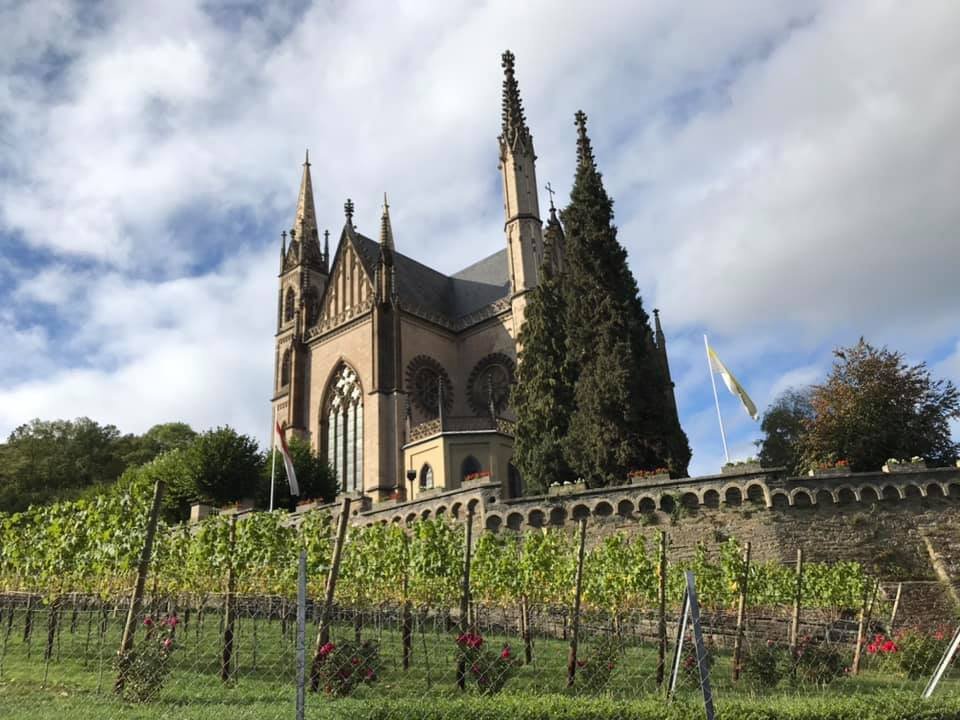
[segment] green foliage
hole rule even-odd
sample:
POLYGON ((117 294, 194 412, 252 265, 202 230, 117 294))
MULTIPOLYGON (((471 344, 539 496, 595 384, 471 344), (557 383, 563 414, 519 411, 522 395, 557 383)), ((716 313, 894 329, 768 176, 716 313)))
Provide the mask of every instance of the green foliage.
POLYGON ((525 493, 530 494, 544 494, 551 482, 571 481, 576 477, 567 462, 562 449, 562 440, 566 436, 573 407, 573 375, 567 357, 565 319, 566 306, 559 279, 551 277, 546 262, 541 270, 541 283, 530 293, 519 340, 522 348, 519 355, 516 383, 511 393, 511 404, 517 415, 514 444, 514 463, 526 481, 525 493))
POLYGON ((604 637, 578 659, 577 664, 576 687, 585 691, 595 693, 602 692, 607 686, 616 669, 621 657, 621 647, 614 637, 604 637))
POLYGON ((910 679, 916 679, 930 676, 947 650, 952 637, 951 629, 941 628, 931 631, 924 630, 919 628, 910 628, 898 633, 896 640, 896 651, 893 655, 900 670, 910 679))
POLYGON ((196 499, 221 505, 244 498, 252 498, 256 494, 263 465, 263 460, 256 441, 250 437, 239 433, 227 425, 201 433, 187 450, 187 458, 192 479, 196 489, 196 499))
POLYGON ((750 648, 741 657, 741 680, 753 689, 767 689, 775 687, 781 680, 789 674, 792 665, 789 650, 768 640, 766 644, 762 642, 750 648))
MULTIPOLYGON (((288 442, 300 492, 299 499, 290 495, 285 465, 277 447, 274 507, 284 507, 293 511, 298 500, 315 499, 330 502, 334 500, 337 494, 336 479, 332 469, 326 459, 314 450, 309 441, 298 437, 291 437, 288 442)), ((270 480, 274 460, 268 455, 262 467, 257 497, 258 505, 262 507, 269 507, 270 480)))
POLYGON ((685 475, 690 453, 687 439, 668 403, 670 388, 638 291, 613 222, 613 204, 605 190, 583 125, 579 149, 580 159, 568 207, 562 213, 567 238, 563 286, 566 305, 567 359, 575 378, 574 409, 563 444, 564 454, 572 470, 594 487, 623 482, 630 470, 667 466, 675 475, 685 475))
POLYGON ((807 388, 800 390, 790 388, 779 395, 765 412, 761 424, 761 429, 765 436, 756 443, 759 448, 759 461, 763 467, 786 467, 791 475, 796 476, 804 474, 808 468, 803 463, 800 453, 800 441, 805 425, 813 416, 813 410, 810 400, 811 390, 807 388))
POLYGON ((960 417, 960 394, 951 382, 933 379, 925 364, 909 366, 901 353, 875 347, 861 339, 855 346, 835 350, 836 361, 825 383, 811 387, 812 417, 805 422, 798 449, 808 467, 845 458, 853 471, 876 471, 890 458, 924 457, 933 465, 950 463, 957 456, 958 447, 951 438, 950 422, 960 417))
POLYGON ((186 447, 196 434, 184 423, 171 423, 155 426, 142 436, 122 435, 114 425, 101 425, 87 417, 74 420, 43 421, 36 419, 17 428, 0 447, 0 511, 15 512, 26 510, 28 506, 93 496, 111 486, 127 469, 149 462, 163 452, 186 447))
POLYGON ((833 644, 822 642, 814 642, 812 638, 808 636, 802 639, 798 644, 794 654, 793 676, 796 682, 822 687, 845 675, 851 663, 851 659, 846 651, 833 644))

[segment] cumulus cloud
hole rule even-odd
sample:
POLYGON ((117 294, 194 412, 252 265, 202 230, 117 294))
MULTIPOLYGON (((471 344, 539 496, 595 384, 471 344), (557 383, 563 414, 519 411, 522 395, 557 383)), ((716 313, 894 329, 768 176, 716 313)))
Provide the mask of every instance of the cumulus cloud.
MULTIPOLYGON (((960 57, 951 38, 960 9, 947 1, 912 7, 867 2, 775 4, 743 0, 735 12, 714 3, 607 3, 567 6, 562 13, 549 3, 275 3, 251 6, 179 1, 90 6, 63 2, 17 4, 0 9, 0 26, 17 28, 0 51, 0 243, 28 249, 0 266, 0 332, 10 339, 0 361, 0 433, 33 416, 96 415, 132 431, 175 416, 201 426, 229 422, 264 439, 271 377, 277 235, 291 223, 302 149, 310 147, 319 219, 337 235, 344 198, 354 198, 360 230, 375 233, 381 192, 388 191, 399 249, 449 272, 503 247, 496 140, 499 128, 499 52, 511 46, 538 155, 538 177, 562 190, 573 177, 573 110, 587 110, 596 152, 646 304, 663 308, 681 413, 695 452, 694 471, 715 471, 719 456, 715 416, 700 334, 706 330, 721 354, 762 406, 789 384, 809 382, 828 365, 830 346, 866 335, 922 359, 955 338, 958 209, 953 200, 960 172, 949 151, 960 114, 960 57)), ((735 452, 748 451, 759 430, 735 405, 723 400, 735 452)), ((957 363, 944 361, 943 371, 960 377, 957 363)))

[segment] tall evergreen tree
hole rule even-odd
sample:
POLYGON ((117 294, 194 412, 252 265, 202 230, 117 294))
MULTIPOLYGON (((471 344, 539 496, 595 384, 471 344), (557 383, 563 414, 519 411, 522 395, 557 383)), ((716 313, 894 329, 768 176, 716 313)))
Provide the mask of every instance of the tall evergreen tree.
POLYGON ((511 403, 517 415, 514 440, 514 463, 525 480, 527 494, 542 493, 551 481, 564 482, 574 477, 562 450, 562 442, 567 432, 573 404, 573 383, 566 355, 565 304, 560 278, 552 276, 549 262, 545 260, 540 270, 540 283, 529 295, 524 322, 519 337, 521 347, 515 385, 512 391, 511 403))
POLYGON ((635 280, 627 264, 627 253, 618 241, 613 219, 613 202, 607 194, 595 162, 583 112, 576 113, 578 163, 570 204, 562 214, 567 239, 564 284, 567 359, 576 378, 574 397, 575 407, 562 448, 571 468, 593 487, 623 482, 629 470, 668 467, 674 475, 685 474, 690 452, 684 434, 668 411, 664 378, 652 353, 654 347, 647 315, 643 308, 635 280))

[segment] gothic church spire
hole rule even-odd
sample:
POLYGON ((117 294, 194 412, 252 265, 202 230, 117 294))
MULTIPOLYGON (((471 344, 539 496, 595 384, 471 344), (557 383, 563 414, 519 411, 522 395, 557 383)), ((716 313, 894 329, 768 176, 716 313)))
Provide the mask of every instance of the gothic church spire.
POLYGON ((501 145, 505 145, 515 151, 523 149, 533 154, 532 136, 527 125, 516 79, 514 69, 515 56, 509 49, 502 54, 502 65, 505 74, 503 82, 502 99, 502 133, 500 137, 501 145))
POLYGON ((296 236, 302 243, 313 242, 317 243, 319 248, 317 230, 317 224, 310 168, 309 153, 307 149, 305 157, 294 226, 296 236))

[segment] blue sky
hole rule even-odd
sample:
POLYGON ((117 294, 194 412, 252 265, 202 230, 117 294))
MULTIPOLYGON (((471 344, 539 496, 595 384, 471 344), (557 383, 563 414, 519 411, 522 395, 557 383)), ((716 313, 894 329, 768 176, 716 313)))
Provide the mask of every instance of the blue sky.
MULTIPOLYGON (((304 147, 310 147, 319 220, 337 236, 345 197, 354 198, 360 231, 376 231, 381 193, 389 192, 396 239, 400 251, 450 273, 500 248, 504 242, 497 154, 502 50, 511 48, 538 154, 538 179, 566 197, 574 173, 574 111, 587 111, 596 154, 647 309, 661 308, 684 427, 692 440, 694 473, 716 472, 723 460, 702 340, 704 332, 762 409, 783 389, 823 378, 835 346, 866 338, 928 363, 936 375, 960 382, 960 282, 957 134, 960 123, 960 56, 953 29, 960 25, 960 5, 945 1, 909 5, 881 2, 607 2, 561 5, 554 2, 258 3, 229 2, 79 3, 51 0, 0 4, 0 27, 8 28, 0 52, 0 435, 32 418, 89 416, 138 433, 158 422, 183 419, 200 428, 227 423, 267 441, 279 234, 292 223, 304 147)), ((734 457, 750 455, 759 430, 722 386, 720 399, 734 457)))

